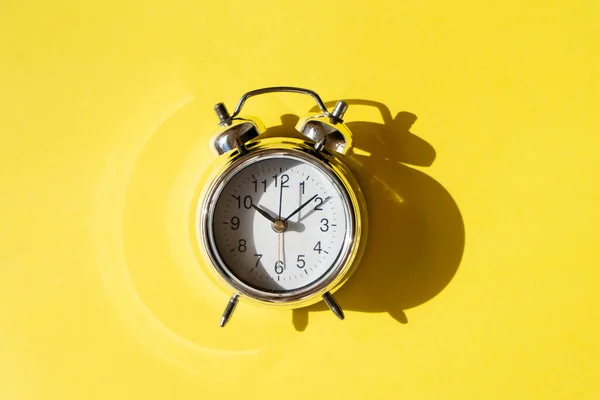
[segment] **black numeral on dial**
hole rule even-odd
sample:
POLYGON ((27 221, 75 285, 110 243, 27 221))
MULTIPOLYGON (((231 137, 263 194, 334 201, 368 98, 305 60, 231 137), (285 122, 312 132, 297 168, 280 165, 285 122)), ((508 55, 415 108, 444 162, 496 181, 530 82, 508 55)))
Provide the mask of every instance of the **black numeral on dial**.
POLYGON ((327 218, 323 218, 321 219, 321 223, 320 230, 323 232, 327 232, 329 230, 329 226, 328 222, 329 222, 327 218))
POLYGON ((244 208, 248 209, 252 208, 253 201, 251 196, 245 196, 243 200, 243 202, 241 196, 237 196, 233 195, 231 196, 238 201, 237 202, 238 209, 241 209, 243 203, 244 208))
POLYGON ((287 174, 283 174, 279 177, 278 173, 272 176, 273 180, 274 179, 275 186, 277 189, 278 185, 278 180, 280 181, 281 187, 283 188, 287 188, 290 186, 286 184, 289 180, 289 176, 287 174))
POLYGON ((256 193, 258 192, 259 184, 259 183, 263 185, 263 193, 266 193, 267 187, 267 180, 262 180, 264 181, 258 182, 256 179, 251 182, 254 184, 254 192, 256 193))
POLYGON ((322 251, 321 243, 320 241, 318 242, 317 243, 313 249, 313 250, 318 252, 320 254, 322 251))
POLYGON ((275 264, 275 271, 277 274, 281 274, 283 273, 285 268, 284 267, 284 263, 281 261, 277 261, 275 264))
POLYGON ((314 210, 318 211, 322 211, 324 209, 321 206, 323 205, 324 201, 321 197, 316 197, 314 201, 317 203, 319 203, 315 206, 314 210))

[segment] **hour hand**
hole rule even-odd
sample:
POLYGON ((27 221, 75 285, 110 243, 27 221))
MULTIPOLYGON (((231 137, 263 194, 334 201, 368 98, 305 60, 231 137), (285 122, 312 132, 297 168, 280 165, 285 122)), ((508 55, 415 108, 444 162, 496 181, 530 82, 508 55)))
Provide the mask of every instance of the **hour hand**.
POLYGON ((269 220, 269 221, 274 222, 276 221, 276 218, 274 217, 268 212, 262 208, 259 207, 254 204, 252 204, 252 207, 257 210, 260 214, 269 220))

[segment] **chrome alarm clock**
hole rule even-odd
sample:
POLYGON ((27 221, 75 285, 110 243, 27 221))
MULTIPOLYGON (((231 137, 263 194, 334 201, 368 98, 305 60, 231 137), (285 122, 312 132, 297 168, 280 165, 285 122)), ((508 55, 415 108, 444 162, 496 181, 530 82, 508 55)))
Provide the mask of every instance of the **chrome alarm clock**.
POLYGON ((323 300, 340 319, 344 319, 344 312, 332 295, 349 277, 359 261, 365 243, 367 219, 365 203, 359 186, 341 157, 352 146, 352 135, 342 120, 348 105, 340 100, 330 113, 318 95, 311 90, 291 87, 270 87, 243 94, 231 116, 222 102, 214 106, 220 122, 210 144, 218 155, 213 172, 198 202, 196 227, 198 242, 209 268, 231 297, 221 318, 220 326, 227 324, 240 298, 262 305, 294 308, 307 306, 323 300), (304 140, 291 137, 260 138, 265 129, 257 118, 242 118, 238 116, 247 99, 256 95, 276 92, 292 92, 312 96, 322 112, 302 118, 295 128, 305 136, 304 140))

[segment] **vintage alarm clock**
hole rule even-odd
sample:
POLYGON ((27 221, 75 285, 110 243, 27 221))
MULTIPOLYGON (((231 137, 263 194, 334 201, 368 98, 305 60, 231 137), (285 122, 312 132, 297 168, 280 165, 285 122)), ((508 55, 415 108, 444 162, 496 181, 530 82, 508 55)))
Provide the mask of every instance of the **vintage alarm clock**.
POLYGON ((340 319, 344 319, 344 312, 332 295, 349 277, 359 261, 366 238, 366 207, 360 188, 342 158, 352 145, 351 133, 342 120, 348 105, 340 100, 330 113, 319 96, 311 90, 292 87, 272 87, 251 91, 243 95, 231 116, 222 102, 214 106, 220 122, 210 144, 219 156, 213 165, 213 172, 198 201, 196 229, 198 244, 208 267, 231 297, 220 321, 221 327, 227 323, 240 299, 269 306, 293 308, 304 307, 323 300, 340 319), (276 92, 289 92, 310 95, 317 103, 322 112, 300 119, 296 129, 304 136, 304 140, 291 137, 261 138, 266 128, 255 118, 243 118, 238 116, 247 99, 256 95, 276 92))

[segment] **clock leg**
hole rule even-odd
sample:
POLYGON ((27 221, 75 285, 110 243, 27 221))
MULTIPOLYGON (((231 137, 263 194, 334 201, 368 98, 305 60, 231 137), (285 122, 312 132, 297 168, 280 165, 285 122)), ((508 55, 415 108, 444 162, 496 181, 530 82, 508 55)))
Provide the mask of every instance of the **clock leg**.
POLYGON ((226 325, 234 311, 238 302, 239 294, 237 293, 233 296, 232 296, 227 305, 225 309, 221 318, 220 325, 220 327, 224 327, 226 325))
POLYGON ((343 311, 330 292, 328 292, 323 295, 323 299, 332 311, 338 318, 342 320, 345 318, 344 313, 343 311))

